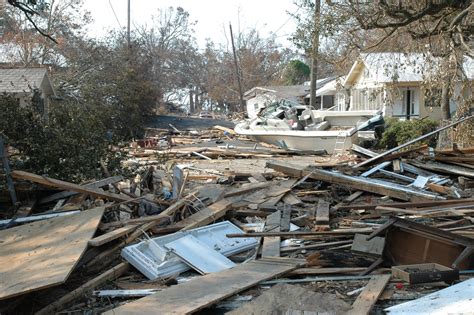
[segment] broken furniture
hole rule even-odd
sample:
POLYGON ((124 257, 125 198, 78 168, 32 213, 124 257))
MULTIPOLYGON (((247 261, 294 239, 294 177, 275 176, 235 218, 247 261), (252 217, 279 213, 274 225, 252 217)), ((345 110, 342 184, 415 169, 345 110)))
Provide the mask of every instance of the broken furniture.
POLYGON ((434 263, 428 263, 424 264, 402 265, 396 266, 392 266, 392 277, 403 280, 410 284, 414 284, 434 282, 439 281, 452 282, 455 280, 459 280, 459 271, 451 268, 434 263))
POLYGON ((197 240, 196 244, 207 251, 201 253, 201 260, 208 258, 207 254, 214 254, 213 251, 226 257, 254 248, 257 244, 256 238, 249 238, 231 239, 226 237, 226 234, 237 233, 242 233, 244 232, 229 221, 225 221, 214 224, 186 231, 179 232, 146 240, 134 245, 127 246, 122 251, 122 257, 135 267, 147 277, 151 280, 169 277, 185 271, 189 269, 189 265, 184 262, 178 255, 180 253, 169 249, 177 248, 177 242, 186 237, 189 241, 197 240))
POLYGON ((384 254, 385 258, 389 260, 396 265, 400 265, 424 263, 434 263, 459 269, 468 269, 473 265, 474 243, 474 239, 452 233, 411 221, 392 216, 389 221, 380 228, 368 236, 367 240, 380 235, 384 234, 386 242, 384 254))

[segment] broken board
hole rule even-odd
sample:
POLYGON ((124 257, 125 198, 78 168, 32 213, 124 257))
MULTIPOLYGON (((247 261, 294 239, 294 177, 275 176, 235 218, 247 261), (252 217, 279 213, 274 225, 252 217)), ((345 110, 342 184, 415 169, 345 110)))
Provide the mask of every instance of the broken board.
POLYGON ((230 269, 200 277, 196 277, 186 282, 173 286, 149 296, 124 305, 105 313, 109 315, 130 314, 155 314, 158 312, 161 314, 189 314, 205 308, 217 302, 271 278, 284 274, 297 268, 297 264, 293 261, 285 261, 281 259, 276 260, 267 258, 242 264, 230 269))
POLYGON ((101 219, 104 207, 84 211, 78 214, 36 222, 0 231, 0 300, 12 297, 59 284, 64 283, 87 247, 88 241, 92 238, 101 219))

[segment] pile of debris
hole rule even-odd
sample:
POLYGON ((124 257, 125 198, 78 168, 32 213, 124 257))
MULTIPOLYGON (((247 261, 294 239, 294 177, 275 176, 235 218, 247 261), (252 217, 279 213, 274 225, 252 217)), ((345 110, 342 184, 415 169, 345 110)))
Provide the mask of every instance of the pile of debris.
POLYGON ((109 314, 206 313, 229 311, 233 314, 294 314, 341 313, 366 314, 383 310, 393 313, 442 310, 446 313, 473 312, 474 280, 470 279, 474 260, 474 222, 470 214, 474 209, 474 148, 437 151, 422 145, 399 152, 404 146, 380 154, 354 145, 351 154, 328 156, 290 152, 256 144, 229 144, 236 140, 228 129, 201 131, 198 141, 193 141, 188 132, 160 133, 131 145, 129 163, 139 167, 139 175, 129 179, 114 175, 83 186, 17 170, 8 173, 17 185, 30 185, 30 196, 42 196, 28 201, 21 195, 22 204, 12 218, 0 221, 0 309, 2 314, 105 313, 109 314))

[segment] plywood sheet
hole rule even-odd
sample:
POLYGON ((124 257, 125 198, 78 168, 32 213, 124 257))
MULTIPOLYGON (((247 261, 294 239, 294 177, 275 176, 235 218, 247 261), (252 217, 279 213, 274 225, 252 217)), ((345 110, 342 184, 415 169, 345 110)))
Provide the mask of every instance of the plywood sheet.
POLYGON ((62 283, 66 280, 85 250, 88 242, 93 236, 102 216, 104 207, 84 211, 78 214, 36 222, 5 230, 0 231, 0 300, 62 283))
POLYGON ((176 285, 152 295, 124 305, 105 313, 109 315, 132 314, 187 314, 198 311, 232 295, 242 291, 257 284, 258 283, 293 270, 297 267, 297 263, 263 259, 239 265, 234 268, 200 277, 193 278, 189 281, 176 285))

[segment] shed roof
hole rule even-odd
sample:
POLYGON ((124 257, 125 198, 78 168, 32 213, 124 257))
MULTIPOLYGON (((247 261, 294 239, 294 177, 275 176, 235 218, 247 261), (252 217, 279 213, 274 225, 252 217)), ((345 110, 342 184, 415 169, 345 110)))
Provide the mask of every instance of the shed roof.
POLYGON ((30 92, 34 89, 46 89, 51 94, 55 95, 54 89, 52 85, 46 68, 0 68, 0 93, 17 93, 30 92))

